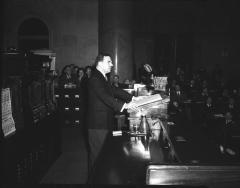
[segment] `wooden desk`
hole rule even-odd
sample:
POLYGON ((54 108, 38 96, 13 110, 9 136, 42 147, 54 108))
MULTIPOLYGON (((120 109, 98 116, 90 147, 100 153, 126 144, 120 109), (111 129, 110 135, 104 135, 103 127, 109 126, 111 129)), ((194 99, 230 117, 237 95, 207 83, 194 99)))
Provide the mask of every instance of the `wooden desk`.
POLYGON ((209 166, 203 165, 150 165, 147 170, 147 177, 146 179, 147 185, 166 185, 193 186, 201 186, 213 188, 238 187, 240 186, 240 166, 219 166, 207 165, 209 166))
POLYGON ((110 132, 107 138, 103 149, 96 163, 96 169, 92 177, 92 183, 95 184, 138 184, 145 185, 146 173, 147 166, 152 163, 164 163, 164 155, 159 142, 151 138, 149 139, 145 137, 133 137, 128 134, 124 132, 122 136, 113 136, 110 132))
POLYGON ((236 183, 236 179, 240 177, 240 163, 231 159, 223 157, 217 148, 212 144, 207 141, 201 140, 201 136, 196 138, 193 143, 187 136, 187 142, 179 142, 175 140, 175 136, 178 135, 176 131, 171 132, 171 137, 168 133, 167 129, 153 130, 151 138, 141 137, 134 137, 125 132, 124 131, 122 136, 112 136, 112 133, 109 133, 102 151, 96 163, 96 168, 91 179, 93 184, 139 185, 143 185, 147 184, 151 185, 156 184, 165 185, 158 181, 157 182, 151 181, 152 175, 155 177, 163 173, 168 175, 169 177, 174 176, 172 181, 168 178, 167 185, 188 185, 194 175, 195 177, 191 185, 205 185, 203 180, 210 181, 211 179, 210 173, 217 173, 214 177, 217 183, 221 182, 221 178, 226 175, 225 179, 227 184, 236 183), (201 142, 195 142, 199 138, 201 142), (181 178, 177 175, 182 174, 181 178), (170 168, 162 168, 167 166, 170 168), (180 181, 183 177, 184 181, 180 181), (157 169, 156 173, 153 171, 157 169))

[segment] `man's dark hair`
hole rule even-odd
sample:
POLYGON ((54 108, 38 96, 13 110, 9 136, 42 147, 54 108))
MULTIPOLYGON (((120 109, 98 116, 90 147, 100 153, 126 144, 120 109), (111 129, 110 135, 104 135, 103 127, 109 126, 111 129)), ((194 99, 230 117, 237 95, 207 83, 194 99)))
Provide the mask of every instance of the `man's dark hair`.
POLYGON ((98 62, 103 61, 104 57, 108 56, 111 57, 111 55, 107 53, 99 53, 95 60, 95 65, 94 63, 95 67, 98 65, 98 62))
POLYGON ((70 65, 65 65, 63 69, 62 70, 61 75, 64 75, 65 74, 65 70, 68 68, 72 68, 71 67, 70 65))
POLYGON ((87 69, 91 69, 92 71, 93 67, 89 65, 88 65, 84 68, 84 72, 88 71, 87 70, 87 69))
POLYGON ((80 71, 82 70, 85 76, 85 71, 83 67, 79 67, 77 71, 77 76, 78 76, 80 71))

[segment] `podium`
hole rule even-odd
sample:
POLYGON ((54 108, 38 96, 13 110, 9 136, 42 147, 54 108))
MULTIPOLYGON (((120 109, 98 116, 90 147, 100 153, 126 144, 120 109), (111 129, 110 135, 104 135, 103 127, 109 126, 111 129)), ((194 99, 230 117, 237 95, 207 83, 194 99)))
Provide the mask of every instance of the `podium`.
POLYGON ((133 125, 139 125, 140 123, 140 119, 142 115, 146 115, 148 121, 150 125, 150 127, 153 126, 153 122, 158 119, 167 119, 168 115, 167 113, 168 111, 168 104, 170 100, 168 96, 163 95, 159 94, 157 94, 153 95, 144 97, 138 101, 135 102, 138 104, 137 110, 133 110, 129 109, 128 111, 129 115, 128 121, 129 119, 129 129, 132 130, 133 130, 133 125))

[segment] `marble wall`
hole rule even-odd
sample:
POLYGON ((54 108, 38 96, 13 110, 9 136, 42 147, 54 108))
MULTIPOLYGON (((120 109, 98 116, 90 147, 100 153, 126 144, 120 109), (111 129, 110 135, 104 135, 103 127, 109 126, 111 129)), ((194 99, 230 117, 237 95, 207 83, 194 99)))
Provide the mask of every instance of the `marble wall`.
POLYGON ((99 29, 99 51, 111 54, 113 61, 114 66, 113 69, 112 74, 118 74, 121 82, 126 79, 133 79, 133 71, 134 67, 133 56, 133 45, 132 30, 133 22, 132 24, 133 12, 132 7, 133 3, 129 1, 124 1, 120 0, 108 1, 100 0, 99 29))

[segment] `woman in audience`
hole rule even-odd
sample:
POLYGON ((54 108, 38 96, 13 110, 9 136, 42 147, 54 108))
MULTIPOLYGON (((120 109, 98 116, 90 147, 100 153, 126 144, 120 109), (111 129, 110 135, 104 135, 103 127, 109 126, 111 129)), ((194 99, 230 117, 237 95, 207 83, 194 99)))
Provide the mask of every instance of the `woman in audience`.
POLYGON ((85 69, 85 74, 87 79, 89 79, 91 77, 92 71, 92 67, 90 66, 86 66, 85 69))
POLYGON ((78 68, 77 72, 76 83, 76 84, 78 88, 82 88, 84 83, 85 76, 84 69, 82 68, 78 68))
POLYGON ((64 87, 65 83, 66 84, 74 83, 74 79, 72 77, 71 73, 71 69, 70 65, 66 65, 63 69, 61 75, 59 79, 59 85, 61 88, 64 87))
POLYGON ((77 76, 77 72, 79 68, 78 66, 74 66, 71 71, 72 78, 75 80, 76 78, 77 80, 78 74, 77 76))

